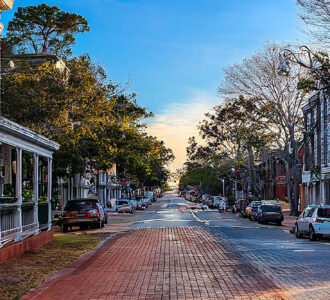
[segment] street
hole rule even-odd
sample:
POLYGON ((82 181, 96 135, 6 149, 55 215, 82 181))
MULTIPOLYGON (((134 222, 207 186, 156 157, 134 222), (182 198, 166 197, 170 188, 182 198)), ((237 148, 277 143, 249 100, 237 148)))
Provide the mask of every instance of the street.
POLYGON ((71 265, 47 280, 22 299, 183 299, 330 299, 330 240, 311 242, 307 239, 299 239, 279 226, 261 225, 238 217, 229 213, 221 214, 216 211, 197 211, 193 213, 184 210, 185 200, 172 194, 160 199, 145 211, 138 213, 138 217, 126 232, 118 234, 109 239, 102 245, 81 257, 71 265))

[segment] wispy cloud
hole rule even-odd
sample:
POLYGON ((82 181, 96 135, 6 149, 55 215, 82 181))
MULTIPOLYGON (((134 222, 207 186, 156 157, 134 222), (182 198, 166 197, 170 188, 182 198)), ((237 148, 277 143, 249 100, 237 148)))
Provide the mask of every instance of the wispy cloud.
POLYGON ((173 171, 182 166, 186 159, 186 150, 188 138, 192 136, 198 136, 198 132, 197 127, 198 123, 204 119, 205 113, 209 112, 215 104, 219 104, 220 100, 216 95, 211 95, 202 91, 195 91, 190 99, 183 101, 173 102, 167 105, 163 111, 155 116, 152 122, 149 123, 149 128, 148 130, 149 134, 156 136, 165 142, 167 147, 170 147, 174 152, 176 158, 171 167, 173 171))

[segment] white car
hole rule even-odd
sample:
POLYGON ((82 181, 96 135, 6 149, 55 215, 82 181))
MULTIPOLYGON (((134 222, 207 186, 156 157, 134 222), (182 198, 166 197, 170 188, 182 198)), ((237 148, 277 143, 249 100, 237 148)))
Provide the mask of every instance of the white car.
POLYGON ((148 191, 144 193, 145 197, 150 199, 150 205, 154 200, 154 193, 152 191, 148 191))
POLYGON ((330 235, 330 205, 319 206, 317 205, 310 205, 305 209, 297 219, 295 224, 294 231, 297 238, 301 238, 304 235, 308 235, 310 240, 312 241, 316 240, 317 237, 321 237, 325 235, 330 235))

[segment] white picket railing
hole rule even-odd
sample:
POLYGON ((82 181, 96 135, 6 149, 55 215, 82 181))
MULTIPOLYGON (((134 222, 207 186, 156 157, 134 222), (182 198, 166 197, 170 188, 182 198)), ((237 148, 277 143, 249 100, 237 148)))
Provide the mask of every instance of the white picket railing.
POLYGON ((25 204, 21 205, 6 205, 0 204, 0 248, 6 244, 10 242, 20 240, 31 235, 39 232, 39 224, 34 205, 32 203, 28 205, 25 204))
POLYGON ((35 232, 38 228, 38 222, 35 221, 35 214, 34 205, 29 205, 31 206, 23 207, 22 210, 22 229, 23 235, 31 234, 35 232))
POLYGON ((6 243, 15 239, 20 236, 21 232, 21 228, 19 222, 19 207, 15 207, 11 206, 13 207, 7 207, 3 208, 0 212, 0 247, 4 245, 6 243))

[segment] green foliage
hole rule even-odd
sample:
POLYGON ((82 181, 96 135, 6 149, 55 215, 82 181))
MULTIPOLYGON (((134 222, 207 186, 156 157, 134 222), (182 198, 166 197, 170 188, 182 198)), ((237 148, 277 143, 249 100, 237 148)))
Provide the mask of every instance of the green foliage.
POLYGON ((33 195, 32 191, 26 190, 27 191, 23 191, 22 197, 24 202, 27 202, 32 201, 33 195))
POLYGON ((183 188, 186 186, 201 186, 202 190, 207 193, 214 194, 218 194, 222 192, 222 184, 219 179, 219 176, 215 170, 211 167, 203 167, 190 164, 180 171, 179 188, 183 188))
POLYGON ((236 200, 234 195, 232 194, 228 196, 227 195, 228 203, 230 206, 231 206, 235 204, 236 200))
POLYGON ((274 138, 274 133, 269 133, 265 130, 267 111, 264 107, 263 110, 258 107, 256 99, 240 97, 232 99, 228 99, 224 104, 214 107, 214 112, 206 114, 207 119, 202 122, 199 127, 200 132, 203 138, 207 143, 210 153, 216 153, 225 157, 229 157, 238 159, 241 155, 251 147, 257 154, 264 150, 274 138))
POLYGON ((134 94, 125 94, 120 86, 108 79, 106 73, 101 67, 94 64, 88 56, 81 56, 68 60, 67 65, 70 70, 69 77, 56 69, 53 63, 47 62, 36 68, 31 68, 28 64, 18 71, 10 73, 4 77, 3 84, 4 94, 3 101, 4 115, 13 120, 59 143, 61 148, 54 153, 55 176, 68 177, 74 174, 97 170, 109 170, 116 162, 122 176, 129 176, 140 184, 157 186, 166 182, 169 176, 166 164, 174 158, 172 151, 165 147, 164 143, 146 134, 141 119, 153 116, 146 109, 137 104, 134 94))
POLYGON ((37 54, 42 53, 53 53, 64 56, 72 55, 72 48, 76 40, 75 35, 79 33, 83 33, 90 30, 86 19, 79 15, 62 11, 57 6, 49 6, 46 4, 41 4, 37 6, 19 7, 12 20, 9 22, 7 32, 7 39, 8 45, 12 48, 13 52, 24 53, 33 53, 37 54))

